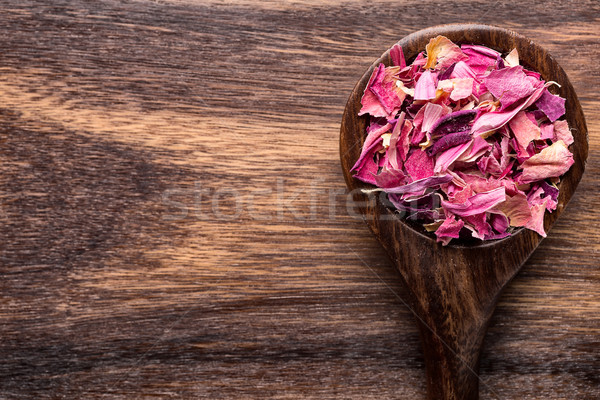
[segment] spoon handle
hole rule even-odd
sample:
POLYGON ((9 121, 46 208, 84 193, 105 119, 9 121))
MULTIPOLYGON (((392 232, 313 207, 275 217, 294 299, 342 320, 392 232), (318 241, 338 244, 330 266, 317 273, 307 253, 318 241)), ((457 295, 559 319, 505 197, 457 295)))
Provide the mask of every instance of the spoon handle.
POLYGON ((465 321, 460 322, 460 333, 452 323, 452 319, 448 318, 444 321, 430 321, 426 324, 424 320, 419 320, 419 324, 425 359, 427 380, 427 399, 432 400, 477 400, 479 385, 479 357, 489 318, 479 319, 471 321, 470 326, 465 325, 465 321))

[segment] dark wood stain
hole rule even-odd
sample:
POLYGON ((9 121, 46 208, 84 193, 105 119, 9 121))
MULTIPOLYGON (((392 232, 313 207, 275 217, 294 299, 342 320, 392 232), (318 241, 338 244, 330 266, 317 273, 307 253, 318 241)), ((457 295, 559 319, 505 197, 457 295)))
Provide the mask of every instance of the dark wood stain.
POLYGON ((509 2, 375 1, 368 4, 353 0, 336 5, 307 0, 293 2, 145 1, 0 1, 0 384, 0 399, 137 399, 156 398, 215 399, 286 398, 417 399, 426 397, 424 357, 411 313, 398 298, 408 295, 388 257, 359 217, 346 211, 345 185, 338 152, 340 119, 349 93, 369 65, 397 40, 416 30, 442 23, 479 21, 514 29, 546 47, 567 72, 583 106, 590 134, 590 156, 579 188, 549 234, 501 296, 483 344, 480 369, 482 399, 599 399, 598 370, 600 366, 600 242, 595 221, 600 176, 597 89, 600 85, 598 20, 599 2, 509 2), (199 189, 210 194, 223 189, 238 189, 244 203, 238 216, 235 201, 223 194, 220 215, 215 214, 211 195, 198 198, 199 189), (285 199, 294 199, 282 213, 277 207, 279 184, 285 199))

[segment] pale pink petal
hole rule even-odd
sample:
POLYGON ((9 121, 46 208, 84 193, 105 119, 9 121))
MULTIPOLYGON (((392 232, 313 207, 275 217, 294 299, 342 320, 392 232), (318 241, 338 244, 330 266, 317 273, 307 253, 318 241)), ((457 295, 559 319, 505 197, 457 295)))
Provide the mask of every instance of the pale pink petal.
POLYGON ((415 91, 414 100, 428 100, 432 99, 436 97, 436 90, 437 84, 436 79, 436 73, 432 73, 430 70, 426 70, 420 77, 416 83, 415 87, 415 91))
POLYGON ((497 205, 495 208, 500 211, 509 218, 510 225, 517 227, 526 225, 531 218, 531 213, 527 198, 524 193, 518 193, 513 196, 507 196, 505 201, 497 205))
POLYGON ((541 131, 539 127, 528 118, 527 113, 523 111, 520 111, 509 121, 509 125, 516 139, 519 146, 519 157, 528 156, 526 150, 531 141, 540 139, 541 131))
POLYGON ((531 207, 531 218, 525 226, 527 228, 539 233, 543 237, 547 237, 544 228, 544 217, 546 209, 545 201, 544 203, 531 207))
POLYGON ((519 179, 520 183, 527 183, 536 181, 547 178, 558 177, 565 173, 571 166, 574 162, 572 154, 561 139, 548 147, 543 149, 540 153, 534 155, 528 159, 522 164, 523 172, 519 179))
POLYGON ((565 143, 566 147, 567 146, 571 145, 574 141, 571 131, 566 120, 558 120, 553 123, 554 141, 561 140, 565 143))
POLYGON ((473 89, 473 82, 474 82, 472 78, 464 78, 462 79, 452 79, 453 89, 450 95, 450 99, 456 102, 457 101, 468 97, 472 95, 473 89))

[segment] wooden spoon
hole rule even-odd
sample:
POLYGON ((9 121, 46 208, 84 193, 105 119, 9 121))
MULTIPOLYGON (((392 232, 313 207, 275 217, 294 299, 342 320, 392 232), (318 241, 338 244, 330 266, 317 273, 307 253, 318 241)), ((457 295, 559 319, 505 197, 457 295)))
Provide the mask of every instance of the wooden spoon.
MULTIPOLYGON (((361 98, 372 71, 380 62, 390 66, 389 50, 367 70, 354 89, 345 108, 341 128, 340 145, 341 161, 346 183, 366 221, 397 267, 407 289, 404 299, 416 316, 420 329, 426 365, 428 399, 446 399, 469 400, 478 398, 478 380, 479 357, 484 335, 500 294, 509 281, 514 277, 543 238, 531 230, 522 229, 506 239, 486 242, 449 244, 445 248, 429 235, 402 220, 376 196, 369 197, 359 189, 371 187, 353 178, 350 170, 358 158, 366 135, 367 116, 358 117, 361 98)), ((422 51, 432 37, 443 35, 458 44, 467 43, 482 44, 506 54, 514 48, 518 49, 522 65, 540 73, 545 81, 554 81, 560 84, 559 94, 566 99, 566 118, 572 130, 575 142, 570 146, 575 163, 561 180, 557 210, 545 215, 544 225, 547 232, 565 208, 582 176, 588 152, 587 130, 581 106, 565 72, 544 49, 527 38, 507 30, 491 26, 470 24, 439 26, 416 32, 399 41, 408 62, 422 51)))

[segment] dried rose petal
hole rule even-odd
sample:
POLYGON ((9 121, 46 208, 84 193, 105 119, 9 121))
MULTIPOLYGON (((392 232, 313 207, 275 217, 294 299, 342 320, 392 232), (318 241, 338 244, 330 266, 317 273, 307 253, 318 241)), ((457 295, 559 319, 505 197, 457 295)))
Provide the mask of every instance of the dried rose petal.
POLYGON ((573 156, 567 147, 575 141, 567 122, 559 119, 565 113, 565 100, 549 92, 538 72, 528 70, 519 64, 519 57, 516 50, 505 56, 484 46, 464 44, 460 47, 441 35, 430 40, 425 52, 419 53, 411 65, 407 66, 401 47, 395 44, 389 51, 393 67, 378 66, 371 76, 362 98, 360 115, 370 114, 372 119, 360 156, 353 169, 356 178, 378 187, 368 191, 385 191, 391 205, 406 218, 421 221, 428 232, 435 232, 438 241, 445 245, 464 234, 482 240, 500 239, 509 236, 515 227, 525 227, 545 236, 544 215, 558 207, 558 188, 554 186, 573 163, 573 156))

